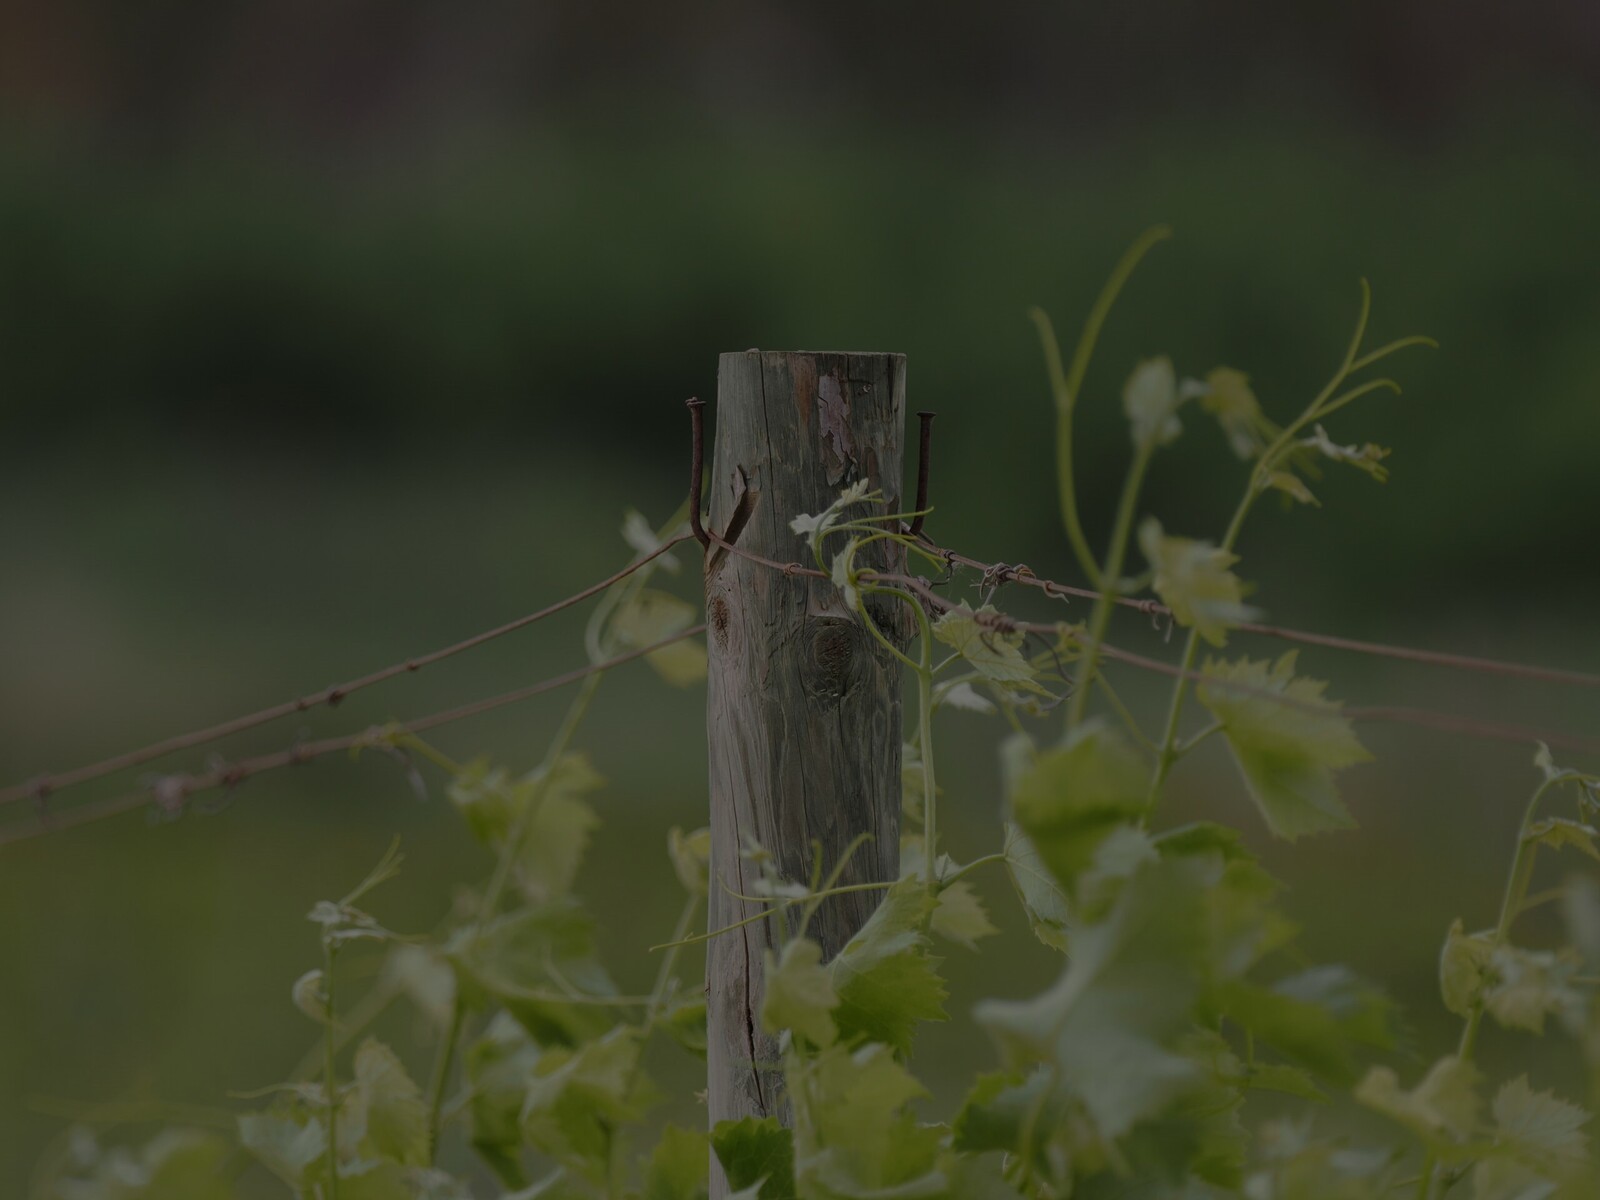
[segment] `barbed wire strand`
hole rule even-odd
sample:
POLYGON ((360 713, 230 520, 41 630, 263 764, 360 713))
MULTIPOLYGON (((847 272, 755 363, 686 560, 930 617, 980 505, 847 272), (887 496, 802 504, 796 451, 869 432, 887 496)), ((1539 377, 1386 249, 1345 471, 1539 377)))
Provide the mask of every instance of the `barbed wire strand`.
POLYGON ((610 576, 544 608, 452 644, 295 699, 265 708, 206 728, 179 735, 87 765, 60 773, 47 773, 0 790, 0 805, 29 800, 41 803, 57 791, 138 766, 179 751, 214 742, 282 718, 323 706, 336 707, 346 696, 404 674, 409 674, 531 625, 590 598, 628 577, 678 544, 692 539, 692 534, 685 533, 669 539, 610 576))
MULTIPOLYGON (((1459 670, 1586 687, 1600 687, 1600 674, 1561 668, 1554 668, 1355 639, 1257 622, 1242 622, 1232 627, 1243 632, 1344 651, 1459 670)), ((1050 595, 1098 600, 1101 594, 1096 590, 1068 585, 1036 575, 1027 566, 985 562, 928 542, 929 551, 951 563, 982 571, 986 578, 1037 588, 1050 595)), ((1152 616, 1171 616, 1170 608, 1153 600, 1118 596, 1116 604, 1152 616)))
MULTIPOLYGON (((1395 706, 1345 706, 1340 707, 1341 714, 1357 722, 1403 724, 1454 734, 1527 745, 1543 742, 1550 747, 1588 754, 1600 754, 1600 740, 1433 710, 1395 706)), ((1102 642, 1100 652, 1108 659, 1173 678, 1183 678, 1212 688, 1256 696, 1286 707, 1316 714, 1327 714, 1329 705, 1301 700, 1277 690, 1183 668, 1102 642)), ((926 579, 908 574, 867 570, 861 573, 862 580, 897 585, 911 590, 938 612, 950 611, 961 606, 934 591, 926 579)), ((740 557, 788 575, 827 579, 823 572, 796 562, 782 563, 737 547, 711 532, 710 539, 740 557)), ((1062 624, 1019 621, 999 613, 991 622, 997 631, 1018 631, 1060 636, 1066 627, 1062 624)))
MULTIPOLYGON (((336 706, 346 695, 469 650, 562 611, 614 585, 693 535, 686 532, 670 539, 612 575, 543 609, 424 655, 417 656, 338 685, 213 726, 177 736, 95 763, 0 790, 0 805, 30 799, 40 805, 55 792, 323 705, 336 706)), ((1600 683, 1600 677, 1584 673, 1362 641, 1250 622, 1242 630, 1333 648, 1466 670, 1586 686, 1600 683)), ((1424 709, 1389 706, 1363 706, 1343 709, 1353 720, 1401 723, 1452 733, 1527 744, 1539 740, 1551 746, 1586 753, 1600 752, 1600 741, 1424 709)), ((1216 678, 1103 644, 1106 658, 1172 677, 1185 677, 1210 686, 1256 694, 1286 706, 1318 709, 1273 690, 1216 678)), ((1039 577, 1026 567, 987 562, 929 543, 930 551, 950 562, 977 569, 997 582, 1017 582, 1055 594, 1096 598, 1098 593, 1039 577)), ((957 606, 918 576, 870 571, 863 578, 907 587, 941 612, 957 606)), ((825 579, 823 572, 796 562, 783 563, 752 553, 708 530, 708 539, 738 556, 793 577, 797 575, 825 579)), ((69 811, 86 815, 70 822, 92 819, 94 811, 125 811, 148 797, 143 791, 69 811)), ((588 670, 483 702, 493 708, 582 677, 588 670)), ((1060 624, 1028 623, 1002 616, 996 624, 1000 628, 1060 634, 1060 624)), ((1152 601, 1118 597, 1118 604, 1152 615, 1170 615, 1170 610, 1152 601)), ((50 828, 69 827, 69 816, 57 813, 50 828)), ((483 710, 468 706, 449 717, 459 719, 483 710)), ((335 749, 348 748, 349 739, 329 739, 335 749)), ((305 746, 285 755, 305 754, 305 746)))
POLYGON ((218 765, 200 774, 168 774, 147 787, 56 813, 42 814, 38 822, 17 822, 0 829, 0 847, 120 814, 154 802, 178 814, 192 795, 234 785, 268 771, 301 764, 336 753, 393 747, 395 735, 420 733, 533 698, 619 666, 704 632, 702 623, 646 646, 501 694, 406 721, 368 727, 360 733, 305 742, 285 750, 218 765))

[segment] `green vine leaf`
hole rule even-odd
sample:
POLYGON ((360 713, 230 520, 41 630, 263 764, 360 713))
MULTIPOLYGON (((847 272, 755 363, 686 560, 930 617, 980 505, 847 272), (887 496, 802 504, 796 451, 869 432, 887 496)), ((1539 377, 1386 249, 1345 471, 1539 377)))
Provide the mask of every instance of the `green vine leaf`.
POLYGON ((918 1022, 948 1019, 942 1004, 948 994, 937 970, 940 960, 929 953, 927 939, 922 931, 932 903, 921 878, 902 878, 891 887, 866 923, 827 966, 839 1004, 832 1014, 841 1039, 847 1043, 881 1042, 903 1054, 908 1053, 918 1022))
POLYGON ((1102 1137, 1116 1139, 1196 1082, 1199 1068, 1175 1047, 1191 1028, 1199 999, 1202 876, 1190 863, 1163 862, 1143 868, 1131 878, 1103 921, 1074 930, 1072 958, 1056 984, 1034 999, 1020 1002, 984 1001, 975 1009, 975 1019, 995 1036, 1011 1069, 1025 1071, 1042 1062, 1051 1068, 1055 1089, 1063 1098, 1081 1105, 1102 1137))
POLYGON ((1083 902, 1082 878, 1095 867, 1099 848, 1113 833, 1144 814, 1148 771, 1121 737, 1100 721, 1089 721, 1070 732, 1058 747, 1029 756, 1030 743, 1014 739, 1006 748, 1009 801, 1013 816, 1066 894, 1074 902, 1083 902))
POLYGON ((1234 454, 1242 460, 1257 458, 1278 433, 1277 427, 1264 416, 1246 373, 1220 365, 1206 374, 1204 392, 1200 397, 1202 408, 1217 420, 1234 454))
POLYGON ((737 1121, 722 1121, 713 1127, 711 1135, 712 1146, 731 1186, 740 1191, 758 1187, 760 1200, 798 1200, 794 1172, 794 1148, 792 1131, 771 1117, 763 1118, 746 1117, 737 1121))
POLYGON ((1209 644, 1220 647, 1226 643, 1227 630, 1257 618, 1259 611, 1243 603, 1244 585, 1229 568, 1238 561, 1238 556, 1220 549, 1209 542, 1165 535, 1159 521, 1151 516, 1139 526, 1139 545, 1153 572, 1153 587, 1181 626, 1194 627, 1209 644))
MULTIPOLYGON (((979 1076, 965 1098, 952 1126, 952 1147, 959 1151, 976 1154, 994 1151, 1021 1153, 1030 1122, 1036 1130, 1054 1128, 1062 1119, 1061 1103, 1052 1094, 1048 1068, 1037 1067, 1030 1072, 996 1072, 979 1076)), ((1035 1170, 1047 1170, 1048 1139, 1036 1137, 1033 1149, 1035 1170)))
POLYGON ((941 1189, 937 1163, 941 1139, 937 1130, 919 1125, 906 1105, 927 1092, 896 1060, 889 1046, 869 1043, 853 1051, 836 1045, 789 1074, 794 1110, 794 1160, 797 1189, 802 1197, 935 1196, 941 1189))
POLYGON ((569 895, 600 818, 585 798, 605 783, 582 753, 562 754, 548 772, 540 767, 517 780, 481 760, 471 763, 450 783, 447 793, 478 838, 500 852, 531 805, 532 817, 525 821, 516 877, 520 889, 533 902, 553 901, 569 895))
POLYGON ((1244 659, 1231 663, 1207 660, 1203 670, 1208 680, 1197 689, 1200 700, 1223 725, 1223 732, 1246 783, 1249 794, 1274 834, 1291 841, 1306 834, 1353 827, 1355 823, 1337 795, 1332 778, 1335 770, 1371 760, 1337 703, 1324 699, 1325 682, 1294 676, 1296 654, 1291 650, 1274 663, 1244 659))
POLYGON ((1239 979, 1220 984, 1215 1001, 1227 1018, 1260 1042, 1324 1078, 1347 1085, 1358 1075, 1353 1050, 1358 1046, 1387 1049, 1395 1045, 1391 1027, 1392 1007, 1388 999, 1341 966, 1315 967, 1266 987, 1239 979))
POLYGON ((822 949, 818 943, 808 938, 794 938, 785 945, 780 956, 775 959, 770 949, 765 952, 764 986, 765 994, 760 1015, 763 1028, 773 1035, 787 1029, 818 1047, 832 1045, 838 1032, 831 1014, 841 1001, 834 989, 831 974, 821 965, 822 949))
POLYGON ((474 1148, 506 1187, 521 1188, 530 1184, 519 1154, 523 1143, 521 1113, 527 1084, 540 1058, 539 1049, 509 1015, 501 1011, 491 1020, 483 1035, 472 1043, 465 1056, 466 1075, 470 1088, 471 1143, 474 1148))
POLYGON ((445 949, 467 1005, 481 1008, 491 1001, 501 1004, 541 1045, 575 1045, 600 1035, 612 1026, 604 1008, 584 1003, 585 997, 613 998, 617 990, 595 956, 592 920, 572 900, 514 911, 484 927, 460 930, 445 949))
POLYGON ((542 1055, 528 1084, 520 1119, 527 1140, 537 1149, 596 1182, 603 1182, 609 1174, 612 1128, 637 1118, 642 1108, 638 1087, 639 1032, 629 1026, 618 1026, 603 1037, 572 1050, 553 1049, 542 1055))
POLYGON ((1066 952, 1070 922, 1069 908, 1066 896, 1034 844, 1017 824, 1007 821, 1005 825, 1004 855, 1006 871, 1027 915, 1033 933, 1044 944, 1060 952, 1066 952))

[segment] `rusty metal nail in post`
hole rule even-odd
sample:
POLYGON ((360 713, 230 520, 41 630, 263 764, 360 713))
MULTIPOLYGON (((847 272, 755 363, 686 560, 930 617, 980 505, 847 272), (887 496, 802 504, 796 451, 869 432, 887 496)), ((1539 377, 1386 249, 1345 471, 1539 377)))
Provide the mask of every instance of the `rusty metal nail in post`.
POLYGON ((703 459, 704 449, 703 410, 705 402, 697 398, 691 398, 685 402, 690 414, 692 434, 692 450, 689 516, 692 533, 705 550, 709 548, 710 540, 702 526, 701 515, 703 459))
POLYGON ((913 537, 919 537, 922 531, 928 502, 929 472, 931 440, 931 428, 935 413, 924 410, 917 413, 920 423, 919 462, 915 514, 907 532, 913 537))

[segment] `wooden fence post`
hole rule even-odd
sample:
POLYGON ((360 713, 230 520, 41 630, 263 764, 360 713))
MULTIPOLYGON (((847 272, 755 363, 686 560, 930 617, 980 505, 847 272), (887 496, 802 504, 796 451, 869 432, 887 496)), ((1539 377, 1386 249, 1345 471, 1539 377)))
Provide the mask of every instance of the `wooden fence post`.
MULTIPOLYGON (((707 723, 712 847, 709 925, 719 929, 760 910, 730 892, 748 893, 756 876, 739 852, 750 841, 771 852, 785 878, 809 880, 814 869, 813 841, 820 844, 824 872, 832 868, 854 837, 872 835, 844 867, 841 884, 897 878, 901 793, 902 706, 899 665, 846 608, 832 583, 776 571, 728 552, 712 542, 705 557, 709 666, 707 723)), ((750 350, 720 356, 708 528, 740 548, 783 563, 813 561, 806 540, 789 529, 792 517, 825 509, 843 488, 861 479, 884 493, 890 511, 900 511, 906 360, 899 354, 789 353, 750 350)), ((713 939, 708 948, 708 1104, 711 1123, 752 1115, 788 1118, 773 1040, 760 1029, 763 951, 774 944, 768 920, 713 939)), ((809 929, 830 959, 876 908, 878 894, 869 890, 824 901, 809 929)), ((860 565, 903 570, 900 548, 880 543, 862 551, 860 565)), ((903 643, 910 620, 894 603, 873 606, 879 622, 903 643)), ((726 1193, 726 1182, 713 1156, 713 1198, 726 1193)))

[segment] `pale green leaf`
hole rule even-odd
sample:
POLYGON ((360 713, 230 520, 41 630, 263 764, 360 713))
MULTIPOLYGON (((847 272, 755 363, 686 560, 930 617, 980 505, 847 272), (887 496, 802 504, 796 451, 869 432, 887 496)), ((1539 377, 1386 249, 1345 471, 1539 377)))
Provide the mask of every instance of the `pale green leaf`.
POLYGON ((675 825, 669 830, 668 843, 669 855, 679 882, 690 895, 705 897, 709 890, 709 865, 711 854, 711 831, 703 826, 686 834, 675 825))
POLYGON ((537 769, 518 779, 481 761, 470 764, 451 783, 447 792, 477 836, 498 850, 516 830, 519 819, 525 822, 516 872, 519 886, 532 901, 554 900, 569 894, 599 818, 585 798, 605 782, 582 753, 568 753, 557 759, 551 770, 537 769))
POLYGON ((1530 842, 1557 850, 1566 847, 1571 847, 1600 862, 1600 851, 1595 840, 1600 834, 1595 828, 1578 821, 1562 818, 1546 818, 1533 824, 1527 831, 1525 838, 1530 842))
POLYGON ((1339 705, 1324 698, 1325 683, 1294 676, 1295 652, 1286 653, 1275 663, 1242 659, 1232 663, 1208 661, 1203 669, 1208 681, 1199 687, 1199 697, 1219 721, 1254 802, 1274 833, 1291 841, 1304 834, 1351 827, 1355 824, 1334 789, 1333 774, 1336 770, 1370 760, 1339 705))
POLYGON ((1472 1169, 1472 1200, 1553 1200, 1559 1189, 1559 1183, 1512 1159, 1495 1157, 1481 1160, 1472 1169))
POLYGON ((931 921, 932 931, 972 949, 979 939, 996 934, 998 930, 990 920, 982 900, 966 880, 962 879, 941 887, 931 921))
POLYGON ((840 1004, 829 971, 821 965, 822 951, 819 944, 808 938, 793 938, 785 946, 776 961, 770 949, 765 952, 764 997, 760 1015, 763 1028, 772 1035, 788 1029, 819 1047, 831 1045, 838 1033, 831 1012, 840 1004))
POLYGON ((1263 482, 1266 488, 1279 491, 1300 503, 1320 508, 1320 503, 1304 481, 1290 471, 1282 470, 1275 470, 1267 473, 1263 482))
POLYGON ((409 1166, 427 1165, 430 1155, 427 1107, 420 1090, 391 1049, 370 1037, 359 1046, 354 1059, 354 1084, 344 1102, 339 1123, 340 1148, 347 1156, 385 1159, 409 1166))
POLYGON ((708 1194, 709 1180, 710 1138, 701 1130, 688 1130, 669 1124, 663 1130, 646 1168, 642 1200, 699 1200, 708 1194))
POLYGON ((1353 467, 1370 475, 1379 483, 1387 481, 1389 471, 1381 462, 1391 453, 1388 449, 1369 443, 1362 445, 1341 445, 1333 442, 1322 426, 1318 424, 1314 428, 1314 434, 1298 441, 1300 446, 1317 452, 1327 459, 1353 467))
POLYGON ((325 1156, 328 1144, 326 1128, 318 1118, 298 1119, 281 1113, 252 1113, 240 1115, 237 1120, 240 1143, 274 1174, 293 1188, 303 1189, 309 1169, 325 1156))
MULTIPOLYGON (((621 532, 624 541, 641 556, 647 556, 659 550, 664 543, 647 519, 635 509, 628 509, 625 514, 621 532)), ((679 560, 673 553, 668 552, 658 556, 653 562, 667 572, 675 574, 680 568, 679 560)))
POLYGON ((840 589, 846 608, 853 612, 861 611, 861 594, 855 578, 854 557, 860 544, 860 539, 852 536, 844 547, 836 553, 832 561, 830 579, 833 584, 840 589))
POLYGON ((1463 1017, 1468 1017, 1482 997, 1490 978, 1490 961, 1494 950, 1491 936, 1482 933, 1466 935, 1461 919, 1453 921, 1441 953, 1440 966, 1440 983, 1443 1002, 1450 1012, 1463 1017))
POLYGON ((1258 456, 1277 432, 1276 426, 1264 416, 1246 374, 1233 368, 1219 366, 1207 373, 1204 391, 1199 398, 1204 410, 1214 416, 1224 433, 1233 452, 1241 459, 1250 459, 1258 456))
POLYGON ((311 969, 295 980, 291 990, 291 997, 294 1004, 301 1012, 317 1023, 325 1025, 331 1018, 321 969, 311 969))
POLYGON ((1206 541, 1166 536, 1158 519, 1146 518, 1139 528, 1139 545, 1153 572, 1153 586, 1180 625, 1196 628, 1201 637, 1214 646, 1224 646, 1228 629, 1257 618, 1258 611, 1243 603, 1244 585, 1230 569, 1239 557, 1206 541))
MULTIPOLYGON (((678 634, 694 625, 699 620, 699 609, 678 597, 655 589, 642 589, 612 615, 609 627, 621 650, 640 649, 678 634)), ((684 687, 704 680, 706 672, 706 651, 699 641, 688 639, 650 652, 645 658, 664 680, 673 686, 684 687)))
POLYGON ((1591 1115, 1582 1108, 1562 1100, 1548 1092, 1534 1092, 1525 1075, 1500 1087, 1492 1104, 1498 1142, 1523 1163, 1553 1177, 1558 1177, 1587 1161, 1587 1138, 1581 1131, 1591 1115))
POLYGON ((1034 681, 1036 671, 1020 651, 1026 637, 1022 632, 1003 629, 998 625, 1002 615, 989 604, 975 610, 965 605, 945 610, 931 628, 938 640, 950 646, 973 668, 989 680, 1013 686, 1042 691, 1034 681))
POLYGON ((1156 446, 1172 442, 1181 433, 1181 424, 1175 414, 1181 402, 1173 366, 1169 358, 1164 356, 1140 361, 1125 383, 1122 396, 1124 411, 1130 423, 1133 442, 1137 447, 1156 446))
POLYGON ((859 479, 842 490, 838 498, 821 513, 814 515, 801 514, 791 520, 790 527, 793 532, 806 537, 813 548, 820 544, 823 535, 842 520, 847 509, 857 503, 879 498, 878 491, 868 491, 868 479, 859 479))
POLYGON ((1493 950, 1488 967, 1489 983, 1483 994, 1484 1007, 1503 1026, 1539 1034, 1543 1032, 1546 1015, 1582 1011, 1586 1000, 1573 981, 1581 968, 1581 961, 1575 954, 1523 949, 1503 944, 1493 950))
POLYGON ((1394 1071, 1386 1067, 1373 1067, 1355 1090, 1356 1100, 1405 1126, 1434 1146, 1467 1139, 1476 1131, 1481 1099, 1476 1091, 1480 1076, 1478 1070, 1469 1062, 1452 1055, 1439 1060, 1414 1090, 1403 1090, 1394 1071))
POLYGON ((995 703, 977 692, 969 681, 960 681, 948 686, 941 687, 936 693, 935 700, 941 706, 947 705, 952 708, 992 715, 996 710, 995 703))
POLYGON ((456 988, 455 975, 442 953, 434 947, 414 944, 400 944, 392 948, 384 966, 384 978, 397 984, 417 1007, 441 1028, 448 1025, 454 1007, 456 988))

